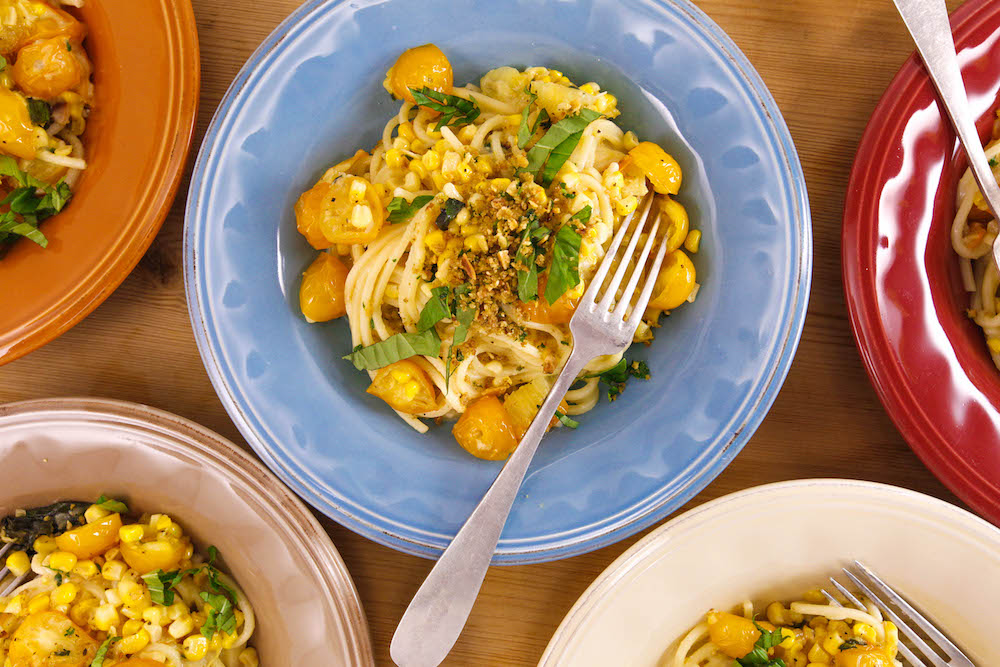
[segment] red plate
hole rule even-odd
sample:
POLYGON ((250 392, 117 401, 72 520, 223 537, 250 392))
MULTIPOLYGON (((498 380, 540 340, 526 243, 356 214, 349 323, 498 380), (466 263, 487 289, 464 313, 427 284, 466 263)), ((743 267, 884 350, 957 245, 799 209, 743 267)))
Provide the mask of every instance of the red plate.
MULTIPOLYGON (((967 163, 916 53, 906 61, 877 106, 862 139, 849 181, 842 234, 842 266, 848 307, 855 338, 873 384, 893 421, 919 457, 949 488, 981 514, 1000 526, 1000 374, 990 359, 982 332, 965 314, 969 299, 962 288, 957 259, 950 246, 949 231, 955 211, 955 188, 967 163)), ((1000 2, 970 0, 952 15, 952 24, 971 104, 983 139, 988 137, 1000 91, 1000 2)))

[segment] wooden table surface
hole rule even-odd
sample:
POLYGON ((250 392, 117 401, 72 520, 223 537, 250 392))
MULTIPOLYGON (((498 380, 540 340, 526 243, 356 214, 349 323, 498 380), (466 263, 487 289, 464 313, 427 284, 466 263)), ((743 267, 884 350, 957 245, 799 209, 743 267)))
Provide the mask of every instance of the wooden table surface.
MULTIPOLYGON (((850 332, 840 277, 840 219, 850 167, 864 127, 883 90, 913 47, 889 0, 697 0, 697 4, 732 37, 763 76, 791 128, 805 172, 813 215, 814 275, 807 321, 794 365, 771 411, 741 455, 684 509, 734 491, 767 482, 808 477, 847 477, 897 484, 958 503, 915 457, 887 417, 869 383, 850 332)), ((83 322, 51 344, 0 369, 0 402, 59 396, 98 396, 141 402, 188 417, 247 447, 214 393, 200 359, 188 319, 182 273, 181 242, 187 175, 170 215, 147 255, 116 293, 83 322)), ((536 663, 558 623, 591 581, 643 533, 601 550, 559 562, 491 569, 469 623, 446 665, 526 665, 536 663)), ((297 0, 193 0, 202 48, 202 91, 197 133, 187 172, 219 100, 245 60, 272 29, 301 3, 297 0)), ((388 643, 407 603, 432 563, 379 546, 320 516, 352 573, 369 619, 377 663, 389 665, 388 643)))

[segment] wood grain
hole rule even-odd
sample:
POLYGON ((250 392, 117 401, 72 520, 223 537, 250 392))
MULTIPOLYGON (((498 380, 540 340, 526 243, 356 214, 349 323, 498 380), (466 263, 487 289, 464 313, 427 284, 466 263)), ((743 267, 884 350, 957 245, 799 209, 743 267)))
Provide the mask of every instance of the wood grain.
MULTIPOLYGON (((881 408, 862 367, 848 325, 840 277, 840 224, 848 173, 864 126, 886 85, 913 48, 890 2, 867 0, 703 0, 698 3, 743 49, 772 91, 793 134, 806 173, 813 215, 815 269, 807 322, 795 363, 771 412, 747 447, 726 471, 688 505, 693 506, 729 492, 772 481, 810 477, 849 477, 897 484, 957 502, 914 456, 881 408)), ((204 371, 189 324, 181 270, 182 212, 186 182, 159 236, 139 266, 112 297, 76 328, 41 350, 0 369, 0 401, 71 395, 102 396, 146 403, 191 418, 243 445, 241 438, 217 398, 204 371)), ((604 549, 557 563, 492 569, 472 618, 447 664, 527 665, 536 663, 560 620, 593 579, 640 536, 604 549)), ((201 39, 203 88, 196 147, 225 89, 256 46, 299 3, 295 0, 193 0, 201 39)), ((320 516, 353 573, 369 618, 378 664, 391 664, 387 650, 395 624, 432 563, 375 545, 320 516)))

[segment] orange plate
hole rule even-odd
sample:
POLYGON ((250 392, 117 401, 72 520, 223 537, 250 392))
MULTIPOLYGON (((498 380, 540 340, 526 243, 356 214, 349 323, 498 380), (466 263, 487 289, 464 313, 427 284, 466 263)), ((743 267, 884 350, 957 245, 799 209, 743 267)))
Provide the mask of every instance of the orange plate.
POLYGON ((71 203, 59 214, 41 224, 50 245, 45 249, 21 239, 0 262, 0 364, 14 360, 61 335, 97 307, 119 285, 139 261, 160 228, 176 192, 191 142, 197 110, 200 80, 198 38, 190 0, 88 0, 78 14, 90 29, 85 45, 95 65, 96 104, 83 137, 88 164, 71 203))

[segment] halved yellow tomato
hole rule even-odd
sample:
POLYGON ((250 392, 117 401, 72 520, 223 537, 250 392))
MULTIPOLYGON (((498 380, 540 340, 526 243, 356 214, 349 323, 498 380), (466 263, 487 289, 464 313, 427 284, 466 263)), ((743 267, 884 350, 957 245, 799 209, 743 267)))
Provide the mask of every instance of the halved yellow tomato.
POLYGON ((384 208, 376 190, 368 180, 358 176, 340 175, 331 182, 321 180, 299 198, 295 206, 295 211, 298 230, 314 248, 321 250, 336 244, 368 243, 375 239, 384 222, 384 208))
POLYGON ((541 324, 564 324, 569 322, 575 312, 579 301, 579 297, 569 297, 569 292, 564 293, 553 304, 549 304, 544 296, 547 280, 547 274, 540 277, 538 283, 538 295, 535 300, 521 303, 520 308, 522 315, 529 321, 541 324))
POLYGON ((20 50, 11 71, 15 82, 26 95, 42 99, 50 100, 69 90, 76 88, 83 80, 87 73, 84 59, 78 57, 81 48, 79 44, 74 44, 64 37, 56 37, 32 42, 20 50), (72 52, 77 48, 77 53, 72 52))
POLYGON ((152 541, 146 542, 121 542, 120 549, 123 558, 129 566, 141 575, 158 570, 170 571, 176 568, 182 559, 187 545, 183 541, 173 538, 161 537, 152 541))
POLYGON ((891 667, 895 664, 891 658, 885 653, 883 648, 876 646, 860 646, 837 653, 834 659, 834 663, 835 667, 891 667))
POLYGON ((650 308, 662 310, 671 310, 680 306, 687 300, 695 286, 696 273, 694 265, 685 253, 681 250, 675 250, 665 258, 653 288, 654 297, 649 304, 650 308))
POLYGON ((686 239, 689 229, 689 218, 685 208, 678 202, 669 198, 661 198, 659 204, 661 213, 660 226, 667 236, 666 245, 666 252, 670 253, 680 248, 686 239))
MULTIPOLYGON (((744 617, 725 612, 713 612, 708 613, 706 618, 711 642, 728 656, 735 659, 744 657, 753 650, 755 642, 761 635, 760 631, 756 628, 753 621, 744 617)), ((765 622, 758 623, 767 630, 774 630, 774 626, 765 622)))
POLYGON ((438 405, 436 388, 425 371, 415 362, 408 360, 401 360, 384 367, 378 371, 367 392, 382 399, 394 409, 409 414, 419 414, 435 409, 438 405))
POLYGON ((649 180, 657 193, 675 195, 679 192, 682 180, 682 171, 676 160, 658 145, 652 142, 645 141, 640 143, 630 150, 622 165, 623 169, 629 168, 633 166, 642 172, 649 180))
POLYGON ((303 314, 309 322, 325 322, 346 314, 345 287, 346 279, 349 271, 346 265, 337 257, 330 253, 322 252, 304 272, 299 292, 300 307, 303 314))
POLYGON ((453 428, 453 434, 459 444, 471 454, 479 458, 489 460, 501 460, 507 458, 519 443, 513 428, 510 417, 502 402, 496 397, 491 395, 481 397, 471 402, 453 428))
POLYGON ((98 642, 90 637, 83 628, 72 622, 66 615, 56 611, 45 611, 32 614, 26 617, 12 636, 8 657, 11 663, 18 667, 88 667, 92 663, 98 648, 98 642))
POLYGON ((402 98, 414 104, 415 100, 410 89, 429 88, 438 92, 451 94, 453 86, 453 73, 452 66, 443 52, 433 44, 425 44, 403 52, 387 73, 387 88, 398 98, 402 98))
MULTIPOLYGON (((503 405, 509 415, 511 425, 518 440, 522 438, 530 426, 549 391, 551 384, 543 377, 539 377, 511 391, 504 399, 503 405)), ((568 404, 564 398, 557 409, 565 415, 568 409, 568 404)), ((553 417, 550 421, 548 428, 554 427, 558 422, 558 417, 553 417)))
POLYGON ((79 559, 89 559, 102 554, 119 543, 119 530, 123 525, 119 514, 115 513, 94 522, 67 531, 55 537, 56 545, 60 550, 72 553, 79 559))
POLYGON ((36 130, 31 120, 27 105, 24 98, 10 90, 0 87, 0 152, 27 159, 33 159, 36 154, 36 130))

